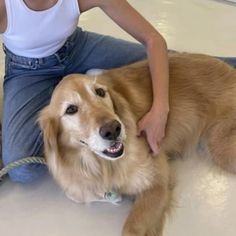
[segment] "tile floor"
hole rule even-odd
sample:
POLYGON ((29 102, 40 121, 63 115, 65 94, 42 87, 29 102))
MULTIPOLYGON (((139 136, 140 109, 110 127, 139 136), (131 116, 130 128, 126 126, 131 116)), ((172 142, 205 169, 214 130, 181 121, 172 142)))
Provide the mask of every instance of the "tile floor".
MULTIPOLYGON (((119 236, 124 222, 132 203, 125 199, 119 206, 102 203, 97 203, 90 205, 78 205, 68 200, 50 176, 46 176, 36 183, 24 186, 6 181, 0 187, 0 235, 11 236, 76 236, 119 236)), ((219 170, 203 157, 192 156, 184 161, 176 161, 177 176, 176 199, 176 206, 166 224, 164 236, 223 236, 236 236, 236 176, 225 173, 219 170)), ((236 56, 236 6, 235 1, 203 0, 130 0, 129 2, 138 10, 164 35, 170 48, 183 51, 199 52, 223 56, 236 56)), ((128 35, 116 26, 97 8, 81 16, 80 23, 85 29, 132 40, 128 35)), ((1 53, 0 60, 1 72, 3 64, 3 57, 1 53)))

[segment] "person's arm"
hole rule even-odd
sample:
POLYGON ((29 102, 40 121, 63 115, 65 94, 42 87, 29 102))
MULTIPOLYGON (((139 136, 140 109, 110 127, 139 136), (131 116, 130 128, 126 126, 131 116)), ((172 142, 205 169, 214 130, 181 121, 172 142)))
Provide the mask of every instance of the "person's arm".
POLYGON ((6 13, 5 0, 0 0, 0 33, 1 33, 5 32, 7 25, 7 17, 6 13))
POLYGON ((151 73, 153 89, 153 104, 151 109, 143 118, 139 123, 139 132, 144 131, 146 134, 149 145, 154 153, 158 153, 161 140, 164 136, 166 123, 169 110, 169 94, 168 90, 169 74, 168 67, 167 46, 165 41, 158 31, 146 20, 125 0, 79 0, 80 7, 82 12, 95 7, 99 7, 115 22, 123 29, 144 45, 145 45, 146 49, 151 73))

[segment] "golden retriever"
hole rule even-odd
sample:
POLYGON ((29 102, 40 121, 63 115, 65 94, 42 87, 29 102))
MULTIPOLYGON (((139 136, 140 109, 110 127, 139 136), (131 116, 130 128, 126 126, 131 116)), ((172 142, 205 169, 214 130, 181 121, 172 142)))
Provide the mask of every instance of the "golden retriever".
POLYGON ((169 159, 176 155, 182 155, 185 149, 197 146, 200 141, 204 141, 214 162, 227 171, 236 172, 236 70, 221 61, 208 56, 193 54, 175 54, 169 55, 170 77, 170 112, 165 137, 162 144, 160 154, 155 156, 151 153, 145 139, 137 137, 137 122, 150 108, 152 101, 152 89, 148 64, 144 61, 117 69, 107 71, 95 78, 87 75, 75 74, 65 77, 56 88, 52 96, 50 104, 40 112, 39 122, 44 134, 45 154, 50 171, 68 197, 77 202, 88 202, 103 198, 105 192, 112 190, 122 194, 135 195, 136 199, 123 229, 123 236, 161 236, 167 210, 171 203, 172 196, 173 180, 169 165, 169 159))

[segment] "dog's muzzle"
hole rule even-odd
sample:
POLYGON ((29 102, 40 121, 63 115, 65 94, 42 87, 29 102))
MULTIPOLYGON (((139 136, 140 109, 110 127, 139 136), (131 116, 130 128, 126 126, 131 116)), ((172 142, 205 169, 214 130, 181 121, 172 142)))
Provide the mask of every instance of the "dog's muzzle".
POLYGON ((124 150, 124 147, 122 143, 118 140, 121 133, 121 126, 120 122, 116 120, 113 120, 106 123, 100 128, 99 133, 102 138, 106 140, 111 141, 111 145, 105 150, 102 152, 106 155, 113 158, 119 157, 123 154, 124 150))

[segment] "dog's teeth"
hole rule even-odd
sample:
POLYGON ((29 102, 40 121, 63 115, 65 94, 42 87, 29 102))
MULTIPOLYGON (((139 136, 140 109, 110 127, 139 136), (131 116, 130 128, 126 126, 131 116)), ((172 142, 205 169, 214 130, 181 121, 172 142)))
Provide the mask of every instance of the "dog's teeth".
POLYGON ((114 146, 116 147, 111 147, 106 150, 111 153, 115 153, 119 151, 121 149, 122 145, 121 143, 116 143, 114 146))

